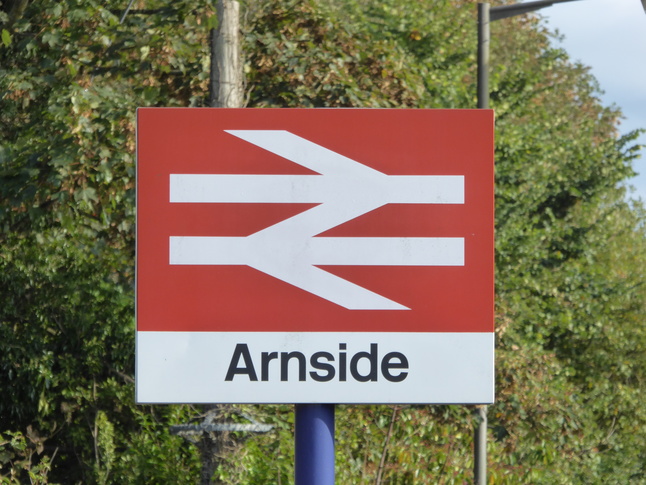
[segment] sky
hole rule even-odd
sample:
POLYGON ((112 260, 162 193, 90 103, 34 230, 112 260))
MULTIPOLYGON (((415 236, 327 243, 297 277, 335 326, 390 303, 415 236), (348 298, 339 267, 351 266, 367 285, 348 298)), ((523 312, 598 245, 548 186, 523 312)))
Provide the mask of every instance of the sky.
MULTIPOLYGON (((555 5, 540 10, 543 21, 550 30, 558 30, 564 39, 559 45, 565 49, 572 59, 591 67, 591 71, 604 91, 602 98, 604 105, 617 105, 626 117, 620 126, 620 132, 625 133, 638 128, 646 128, 646 13, 640 0, 579 0, 555 5)), ((628 182, 637 189, 630 197, 642 199, 646 204, 646 148, 641 151, 642 158, 636 160, 634 166, 639 175, 628 182)), ((646 146, 646 134, 639 138, 639 143, 646 146)))

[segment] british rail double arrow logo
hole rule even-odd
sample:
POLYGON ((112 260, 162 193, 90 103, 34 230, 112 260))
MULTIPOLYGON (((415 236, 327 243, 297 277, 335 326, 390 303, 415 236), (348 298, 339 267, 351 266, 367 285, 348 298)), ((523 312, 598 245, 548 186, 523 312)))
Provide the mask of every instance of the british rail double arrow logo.
POLYGON ((349 310, 410 310, 403 305, 330 273, 319 267, 324 265, 381 266, 464 266, 464 237, 316 237, 317 235, 387 204, 464 204, 464 175, 388 175, 287 131, 269 130, 227 130, 228 134, 314 171, 319 175, 270 175, 170 174, 170 203, 317 203, 312 208, 245 237, 170 237, 170 265, 246 265, 349 310))

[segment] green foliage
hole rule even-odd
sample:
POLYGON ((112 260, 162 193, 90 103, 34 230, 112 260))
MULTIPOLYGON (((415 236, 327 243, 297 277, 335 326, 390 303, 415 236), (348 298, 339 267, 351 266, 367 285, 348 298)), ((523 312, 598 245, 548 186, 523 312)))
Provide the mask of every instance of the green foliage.
POLYGON ((4 24, 0 60, 0 238, 0 335, 4 346, 0 358, 0 386, 11 391, 11 398, 0 402, 0 429, 12 434, 31 428, 46 440, 44 453, 29 453, 30 468, 13 461, 21 481, 38 466, 51 471, 49 480, 62 483, 185 483, 198 468, 195 452, 180 439, 169 435, 168 423, 188 415, 184 408, 161 410, 149 421, 150 411, 133 405, 134 325, 134 123, 136 106, 189 104, 195 86, 206 83, 203 61, 205 30, 198 27, 211 15, 210 5, 185 2, 150 4, 153 14, 131 14, 120 24, 120 4, 107 5, 103 2, 41 2, 28 4, 10 24, 4 24))
POLYGON ((8 432, 0 436, 0 484, 20 484, 27 478, 31 484, 48 484, 48 475, 51 469, 52 457, 43 454, 44 450, 44 440, 32 428, 28 427, 26 436, 19 432, 8 432))
MULTIPOLYGON (((116 1, 6 2, 0 10, 0 246, 0 385, 6 392, 0 403, 0 479, 11 483, 196 483, 200 468, 197 448, 169 432, 169 425, 189 422, 197 412, 188 406, 137 406, 133 404, 135 136, 134 121, 137 106, 206 106, 208 86, 208 32, 217 22, 211 2, 189 1, 136 3, 121 23, 124 5, 116 1)), ((646 256, 646 225, 643 207, 627 203, 621 184, 633 174, 636 133, 619 138, 616 129, 620 113, 599 103, 597 83, 584 66, 573 63, 532 15, 492 23, 491 103, 496 111, 497 402, 490 409, 490 483, 641 483, 646 479, 645 334, 646 293, 642 270, 646 256)), ((243 46, 249 107, 325 107, 466 108, 475 107, 475 6, 468 0, 437 0, 430 5, 413 0, 293 1, 273 0, 245 4, 243 46)), ((458 484, 472 481, 472 411, 465 406, 340 406, 337 411, 337 475, 339 483, 458 484)), ((293 472, 293 414, 290 405, 243 408, 275 429, 259 436, 236 436, 242 445, 217 471, 224 483, 291 483, 293 472)))
MULTIPOLYGON (((294 472, 294 419, 293 406, 277 405, 273 406, 240 406, 239 410, 254 416, 260 422, 274 426, 269 433, 251 436, 241 433, 236 433, 236 438, 242 445, 232 454, 218 471, 218 477, 222 482, 235 484, 240 483, 292 483, 294 472)), ((233 415, 230 420, 236 421, 233 415)))

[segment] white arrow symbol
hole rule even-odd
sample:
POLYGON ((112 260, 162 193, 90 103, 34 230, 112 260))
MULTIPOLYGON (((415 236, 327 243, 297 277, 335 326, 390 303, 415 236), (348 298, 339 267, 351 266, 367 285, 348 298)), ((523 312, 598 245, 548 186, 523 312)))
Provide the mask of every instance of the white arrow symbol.
POLYGON ((355 310, 407 310, 404 306, 323 270, 315 265, 464 266, 464 238, 435 238, 313 237, 325 231, 389 203, 424 204, 464 204, 464 176, 389 176, 287 131, 253 130, 226 132, 316 172, 321 175, 250 175, 170 174, 170 203, 320 203, 316 206, 246 237, 170 237, 170 265, 246 265, 346 308, 355 310))

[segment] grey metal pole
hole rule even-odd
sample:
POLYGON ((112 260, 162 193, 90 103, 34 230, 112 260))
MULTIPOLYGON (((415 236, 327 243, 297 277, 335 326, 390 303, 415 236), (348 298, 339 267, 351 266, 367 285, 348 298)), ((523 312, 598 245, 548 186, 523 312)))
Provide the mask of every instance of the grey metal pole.
POLYGON ((486 485, 487 481, 487 405, 477 406, 475 413, 476 423, 474 427, 474 481, 475 485, 486 485))
POLYGON ((556 4, 570 2, 579 0, 540 0, 536 1, 497 6, 491 8, 490 20, 493 21, 520 15, 536 11, 546 7, 549 7, 556 4))
MULTIPOLYGON (((489 64, 490 42, 490 22, 527 13, 557 4, 577 0, 540 0, 531 2, 498 6, 491 8, 489 2, 478 3, 478 42, 477 65, 477 108, 482 109, 489 109, 489 64)), ((474 484, 479 485, 485 485, 487 473, 487 405, 477 406, 475 413, 476 422, 474 428, 474 484)), ((646 10, 646 0, 642 0, 646 10)))
MULTIPOLYGON (((478 44, 477 67, 477 105, 478 109, 489 109, 489 58, 490 36, 490 3, 478 3, 478 44)), ((475 485, 485 485, 487 474, 487 406, 483 405, 476 408, 475 416, 476 420, 474 428, 474 481, 475 485)))
POLYGON ((489 3, 478 3, 478 45, 477 68, 477 107, 480 109, 488 109, 489 105, 489 55, 490 33, 490 7, 489 3))

